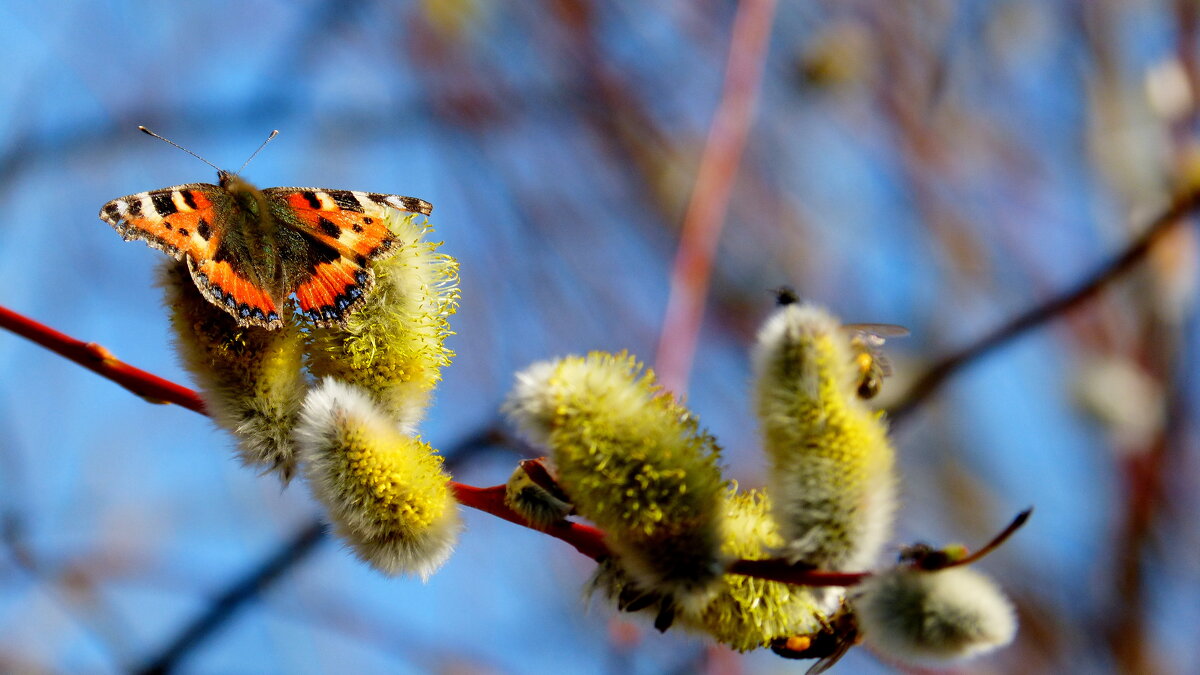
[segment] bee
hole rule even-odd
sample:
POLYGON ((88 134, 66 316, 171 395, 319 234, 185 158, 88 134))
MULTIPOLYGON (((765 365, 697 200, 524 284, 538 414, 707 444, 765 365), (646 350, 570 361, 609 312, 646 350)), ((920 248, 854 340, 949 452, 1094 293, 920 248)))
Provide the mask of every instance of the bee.
POLYGON ((836 613, 827 619, 821 618, 822 628, 814 633, 777 639, 772 642, 771 649, 779 656, 791 659, 819 659, 807 670, 805 675, 817 675, 829 669, 862 639, 855 616, 848 604, 843 603, 836 613))
POLYGON ((854 353, 854 361, 859 373, 857 393, 860 398, 867 400, 876 396, 881 390, 884 378, 892 374, 891 364, 881 349, 887 339, 908 336, 910 331, 902 326, 890 324, 865 323, 843 325, 849 335, 851 348, 854 353))
MULTIPOLYGON (((903 337, 911 334, 908 329, 898 325, 877 323, 843 324, 843 328, 849 336, 851 349, 854 354, 854 362, 860 373, 856 393, 862 399, 867 400, 876 396, 882 388, 883 379, 892 374, 891 363, 880 350, 887 339, 903 337)), ((779 307, 800 303, 800 297, 792 287, 782 286, 773 290, 779 307)))

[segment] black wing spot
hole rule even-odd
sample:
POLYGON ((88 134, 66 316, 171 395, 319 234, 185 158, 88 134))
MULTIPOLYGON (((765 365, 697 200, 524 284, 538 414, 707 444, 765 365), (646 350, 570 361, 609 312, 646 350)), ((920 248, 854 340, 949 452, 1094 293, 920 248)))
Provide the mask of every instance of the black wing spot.
POLYGON ((185 228, 180 228, 178 231, 179 235, 186 237, 190 236, 190 232, 185 228))
MULTIPOLYGON (((364 231, 364 229, 362 225, 358 223, 356 223, 352 226, 352 230, 356 233, 360 233, 364 231)), ((367 219, 368 221, 371 219, 367 219)))
POLYGON ((362 213, 364 209, 360 203, 350 191, 342 190, 330 190, 325 193, 340 207, 344 210, 362 213))
POLYGON ((172 199, 172 193, 168 192, 158 192, 151 195, 152 202, 155 210, 159 217, 165 217, 179 212, 172 199))
POLYGON ((211 228, 209 224, 205 219, 201 218, 198 223, 197 232, 206 242, 210 239, 212 234, 211 228))
POLYGON ((363 222, 366 224, 371 224, 375 221, 374 220, 373 218, 368 216, 369 217, 364 217, 363 222))
POLYGON ((108 218, 114 221, 120 220, 120 213, 119 208, 115 202, 110 202, 104 206, 104 212, 108 218))
POLYGON ((321 209, 321 202, 314 191, 302 191, 300 194, 302 198, 306 200, 312 209, 321 209))
POLYGON ((129 217, 136 218, 140 218, 142 214, 142 203, 140 198, 135 197, 126 202, 127 206, 127 213, 129 217))
POLYGON ((318 225, 326 236, 335 239, 339 239, 342 230, 334 223, 322 217, 318 221, 318 225))
POLYGON ((181 190, 180 193, 186 205, 193 211, 197 209, 197 205, 192 192, 189 190, 181 190))
POLYGON ((309 271, 315 271, 318 266, 324 263, 330 263, 338 260, 342 257, 340 252, 333 247, 311 234, 297 231, 302 236, 305 246, 305 250, 298 252, 306 263, 309 271))
POLYGON ((173 230, 173 225, 168 221, 163 221, 163 224, 166 230, 173 230))
POLYGON ((358 266, 363 267, 367 265, 368 261, 367 257, 360 254, 356 256, 355 261, 358 266))

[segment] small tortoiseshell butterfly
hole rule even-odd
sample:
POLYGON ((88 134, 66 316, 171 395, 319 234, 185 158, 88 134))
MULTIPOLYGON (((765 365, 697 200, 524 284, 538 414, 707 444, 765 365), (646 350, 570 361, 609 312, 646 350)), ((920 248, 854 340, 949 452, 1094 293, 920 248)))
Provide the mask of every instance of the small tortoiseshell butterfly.
MULTIPOLYGON (((218 184, 193 183, 139 193, 109 201, 98 214, 126 240, 140 239, 180 261, 185 259, 195 284, 206 299, 235 318, 240 325, 273 329, 283 326, 280 308, 293 293, 300 311, 319 327, 341 324, 362 303, 375 282, 371 261, 384 258, 397 251, 400 244, 386 224, 388 215, 397 210, 429 215, 433 206, 418 198, 356 191, 297 187, 275 187, 258 190, 236 174, 218 169, 218 184)), ((143 132, 165 140, 141 126, 143 132)))

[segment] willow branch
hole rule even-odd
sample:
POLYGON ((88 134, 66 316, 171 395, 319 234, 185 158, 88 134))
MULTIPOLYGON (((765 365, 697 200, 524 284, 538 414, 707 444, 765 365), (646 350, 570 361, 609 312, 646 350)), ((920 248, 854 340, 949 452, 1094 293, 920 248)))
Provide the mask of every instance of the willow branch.
MULTIPOLYGON (((128 364, 118 359, 106 348, 95 343, 86 343, 66 335, 36 321, 0 306, 0 327, 6 328, 111 380, 144 399, 157 403, 173 403, 202 414, 207 414, 200 398, 196 392, 128 364)), ((507 507, 503 501, 503 486, 482 488, 451 482, 451 486, 459 503, 535 530, 527 521, 507 507)), ((577 523, 552 526, 542 531, 571 545, 584 554, 597 560, 607 554, 602 531, 577 523)))
MULTIPOLYGON (((528 521, 504 504, 505 485, 482 488, 458 483, 451 483, 456 498, 463 504, 524 527, 535 529, 528 521)), ((571 521, 564 520, 539 530, 572 545, 576 550, 594 560, 600 560, 610 554, 604 542, 604 533, 599 529, 571 521)))
POLYGON ((149 402, 161 404, 173 403, 202 414, 206 414, 203 402, 196 392, 123 362, 116 358, 107 348, 92 342, 85 343, 53 329, 41 323, 0 306, 0 326, 32 341, 114 382, 149 402))
MULTIPOLYGON (((206 414, 195 392, 122 362, 111 355, 107 349, 94 343, 84 343, 0 306, 0 325, 77 362, 139 395, 160 402, 176 403, 201 414, 206 414), (92 355, 106 355, 97 361, 92 355), (145 392, 155 392, 154 397, 148 397, 145 392)), ((278 554, 216 600, 212 609, 164 651, 164 655, 180 653, 208 634, 239 601, 255 594, 291 564, 302 559, 323 536, 318 521, 300 530, 278 554)), ((505 486, 477 487, 451 481, 450 485, 459 503, 527 528, 536 529, 567 543, 589 558, 600 560, 611 555, 604 542, 604 532, 594 527, 571 521, 563 521, 542 529, 536 528, 504 503, 505 486)), ((776 580, 813 585, 852 585, 865 576, 860 574, 834 574, 811 570, 799 570, 784 561, 746 561, 735 562, 730 572, 776 580)), ((161 672, 159 663, 149 663, 140 672, 161 672)))

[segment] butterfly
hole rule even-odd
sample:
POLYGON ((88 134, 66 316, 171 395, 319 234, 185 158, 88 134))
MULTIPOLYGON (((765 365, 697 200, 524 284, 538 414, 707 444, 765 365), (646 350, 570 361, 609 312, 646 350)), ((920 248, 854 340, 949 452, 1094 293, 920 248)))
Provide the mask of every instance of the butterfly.
MULTIPOLYGON (((371 264, 398 251, 401 244, 386 223, 397 211, 430 215, 433 206, 414 197, 346 190, 297 187, 256 188, 237 174, 218 169, 218 184, 192 183, 143 192, 111 200, 101 208, 99 218, 112 225, 126 241, 140 239, 186 264, 199 291, 208 301, 230 314, 242 327, 280 328, 285 323, 280 309, 292 294, 301 313, 319 327, 341 325, 364 302, 376 279, 371 264)), ((166 141, 144 127, 138 127, 148 134, 166 141)))

